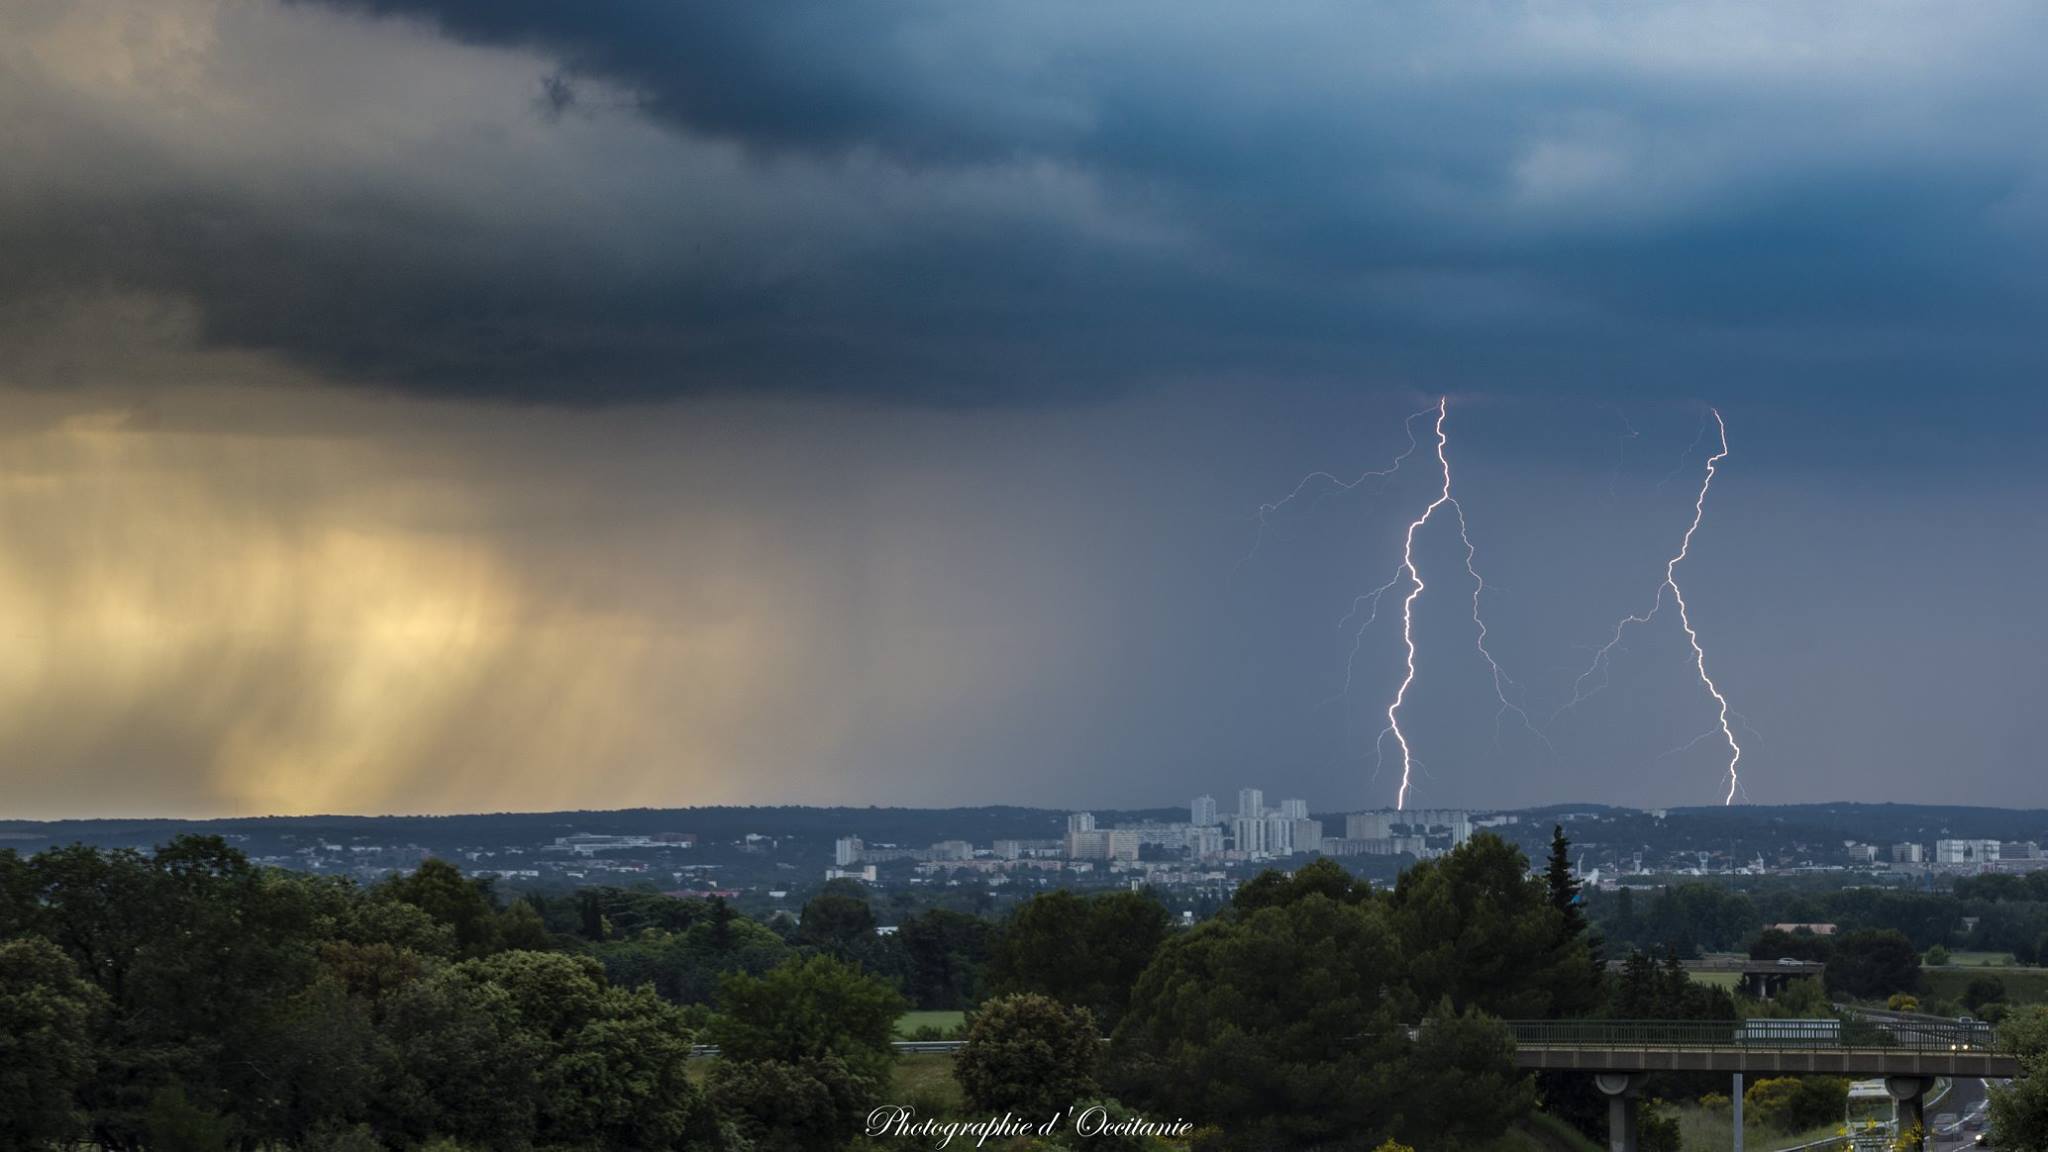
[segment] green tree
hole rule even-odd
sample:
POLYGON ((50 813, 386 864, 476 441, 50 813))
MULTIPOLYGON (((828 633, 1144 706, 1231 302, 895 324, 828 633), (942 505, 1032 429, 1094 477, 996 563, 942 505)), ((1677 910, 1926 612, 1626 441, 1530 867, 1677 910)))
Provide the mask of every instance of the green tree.
POLYGON ((1018 908, 1000 935, 991 964, 990 990, 998 994, 1036 992, 1068 1004, 1088 1009, 1105 1028, 1113 1028, 1122 1015, 1134 987, 1170 933, 1170 917, 1165 907, 1149 894, 1122 891, 1088 898, 1060 890, 1033 897, 1018 908))
POLYGON ((830 1055, 791 1062, 776 1060, 733 1061, 720 1059, 708 1075, 709 1096, 720 1114, 730 1119, 745 1148, 753 1152, 834 1152, 847 1146, 864 1131, 867 1114, 880 1102, 878 1086, 856 1073, 840 1058, 830 1055))
POLYGON ((2006 986, 1997 976, 1975 976, 1968 982, 1962 996, 1962 1002, 1965 1008, 1974 1013, 1991 1004, 2003 1002, 2006 998, 2006 986))
POLYGON ((897 992, 882 981, 824 955, 791 961, 760 976, 732 974, 721 983, 718 1012, 708 1031, 707 1041, 720 1047, 722 1058, 737 1061, 779 1061, 793 1065, 830 1056, 839 1058, 857 1076, 878 1086, 886 1085, 894 1057, 892 1043, 894 1023, 907 1006, 897 992))
POLYGON ((39 1148, 72 1141, 83 1131, 87 1119, 78 1103, 78 1092, 89 1082, 93 1069, 92 1030, 104 1004, 100 991, 79 978, 71 960, 50 942, 34 936, 0 942, 0 1148, 39 1148))
POLYGON ((1750 958, 1758 960, 1773 960, 1787 958, 1825 963, 1831 956, 1833 949, 1827 937, 1818 936, 1806 929, 1790 932, 1777 928, 1768 928, 1759 934, 1748 950, 1750 958))
POLYGON ((1995 1147, 2023 1152, 2048 1152, 2048 1005, 2027 1005, 2010 1012, 1997 1030, 2000 1046, 2020 1056, 2021 1076, 2007 1085, 1991 1088, 1989 1110, 1991 1134, 1995 1147))
POLYGON ((380 886, 380 895, 416 907, 452 930, 460 956, 479 957, 501 948, 500 918, 489 880, 465 878, 454 865, 436 858, 428 858, 411 874, 393 877, 380 886))
POLYGON ((396 1082, 378 1096, 388 1114, 380 1127, 418 1140, 441 1135, 495 1149, 516 1149, 531 1144, 569 1148, 675 1149, 712 1130, 712 1113, 686 1073, 692 1035, 678 1011, 648 991, 609 987, 596 960, 556 953, 508 952, 457 964, 406 988, 389 1009, 387 1029, 401 1066, 396 1082))
POLYGON ((720 981, 725 974, 737 972, 759 975, 780 965, 792 957, 792 948, 770 928, 742 917, 723 921, 715 915, 703 918, 679 933, 649 927, 630 939, 608 941, 595 949, 612 982, 631 988, 650 983, 661 997, 679 1004, 711 1004, 716 998, 720 981))
POLYGON ((1544 876, 1549 903, 1565 918, 1565 931, 1574 937, 1585 932, 1586 923, 1581 906, 1581 887, 1574 873, 1569 857, 1570 840, 1565 834, 1561 824, 1555 824, 1544 876))
POLYGON ((1838 941, 1823 976, 1830 996, 1839 999, 1883 999, 1894 993, 1918 991, 1920 983, 1921 958, 1904 933, 1891 929, 1867 929, 1846 934, 1838 941))
POLYGON ((791 961, 760 976, 730 974, 721 985, 718 1013, 707 1032, 707 1039, 720 1047, 720 1060, 712 1075, 712 1099, 744 1136, 765 1148, 816 1150, 839 1147, 861 1130, 866 1116, 883 1101, 894 1057, 891 1041, 895 1021, 906 1006, 898 993, 880 980, 825 955, 791 961))
POLYGON ((1401 1096, 1400 1136, 1421 1148, 1459 1150, 1484 1146, 1535 1107, 1536 1091, 1531 1078, 1514 1067, 1514 1039, 1503 1024, 1472 1009, 1457 1014, 1445 1000, 1422 1022, 1406 1062, 1405 1078, 1410 1087, 1401 1096))
POLYGON ((856 880, 835 880, 829 882, 803 906, 800 919, 800 939, 803 943, 823 950, 839 959, 853 958, 862 946, 874 940, 876 921, 865 891, 856 880))
POLYGON ((228 1152, 233 1134, 233 1123, 217 1111, 191 1101, 182 1087, 166 1086, 157 1089, 151 1096, 144 1120, 148 1147, 152 1152, 228 1152))
POLYGON ((1102 1037, 1092 1015, 1084 1008, 1072 1007, 1040 995, 1025 993, 990 1000, 975 1013, 965 1046, 955 1059, 953 1074, 970 1104, 994 1114, 1014 1113, 1027 1117, 1048 1117, 1098 1093, 1097 1073, 1102 1057, 1102 1037))
POLYGON ((1290 902, 1233 910, 1169 940, 1136 985, 1127 1016, 1116 1027, 1109 1064, 1118 1097, 1160 1114, 1184 1116, 1218 1126, 1244 1147, 1283 1148, 1377 1140, 1393 1134, 1409 1043, 1403 1019, 1413 1019, 1416 1005, 1403 986, 1399 940, 1381 904, 1370 897, 1312 892, 1290 902))
POLYGON ((1545 882, 1529 876, 1528 860, 1518 849, 1490 833, 1481 833, 1443 858, 1418 864, 1399 876, 1391 902, 1391 920, 1405 947, 1410 988, 1426 1004, 1448 996, 1457 1009, 1476 1008, 1502 1018, 1545 1018, 1580 1014, 1597 1005, 1600 987, 1584 935, 1571 933, 1566 915, 1552 905, 1545 882))
POLYGON ((896 937, 905 959, 905 990, 914 1005, 921 1009, 952 1010, 968 1008, 979 1000, 993 943, 993 927, 986 920, 945 909, 931 909, 923 914, 902 919, 896 937))
POLYGON ((434 972, 395 990, 384 1003, 380 1031, 390 1046, 393 1061, 373 1108, 372 1121, 377 1130, 410 1143, 441 1137, 497 1152, 527 1148, 533 1142, 542 1106, 541 1075, 551 1053, 547 1038, 524 1026, 509 991, 477 978, 475 973, 451 967, 434 972))

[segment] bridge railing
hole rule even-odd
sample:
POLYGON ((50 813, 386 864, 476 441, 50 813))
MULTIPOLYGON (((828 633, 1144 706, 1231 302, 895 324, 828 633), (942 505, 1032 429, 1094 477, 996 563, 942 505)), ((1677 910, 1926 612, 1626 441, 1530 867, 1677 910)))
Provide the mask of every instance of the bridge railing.
POLYGON ((1933 1021, 1904 1024, 1863 1020, 1757 1019, 1744 1021, 1556 1020, 1506 1022, 1520 1047, 1741 1049, 1791 1050, 1857 1048, 1883 1048, 1916 1051, 1988 1051, 1994 1046, 1991 1028, 1980 1023, 1933 1021))

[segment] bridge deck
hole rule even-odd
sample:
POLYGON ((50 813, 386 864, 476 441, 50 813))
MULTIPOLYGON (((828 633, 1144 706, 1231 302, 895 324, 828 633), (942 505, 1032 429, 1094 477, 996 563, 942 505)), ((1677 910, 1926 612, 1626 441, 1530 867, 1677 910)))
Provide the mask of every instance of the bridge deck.
POLYGON ((1988 1051, 1946 1052, 1891 1048, 1762 1048, 1654 1046, 1650 1045, 1602 1047, 1519 1044, 1514 1055, 1517 1067, 1538 1070, 1629 1071, 1689 1071, 1840 1075, 1861 1078, 1888 1076, 1935 1076, 2004 1079, 2018 1075, 2017 1057, 1988 1051))
POLYGON ((2006 1079, 2018 1074, 2018 1058, 1995 1047, 1990 1029, 1982 1024, 1921 1018, 1905 1021, 1826 1020, 1678 1021, 1510 1021, 1516 1043, 1516 1064, 1529 1069, 1639 1072, 1668 1070, 1759 1073, 1814 1073, 1858 1076, 1939 1076, 2006 1079))

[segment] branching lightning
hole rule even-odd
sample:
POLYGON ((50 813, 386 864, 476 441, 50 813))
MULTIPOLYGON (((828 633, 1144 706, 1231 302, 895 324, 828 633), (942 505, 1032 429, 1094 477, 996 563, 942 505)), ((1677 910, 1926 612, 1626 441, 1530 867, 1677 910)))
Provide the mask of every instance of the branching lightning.
MULTIPOLYGON (((1605 686, 1609 658, 1630 624, 1646 624, 1659 613, 1667 589, 1678 610, 1679 619, 1693 653, 1696 672, 1717 706, 1718 732, 1729 747, 1728 786, 1723 805, 1731 805, 1741 785, 1739 764, 1743 752, 1730 723, 1731 710, 1726 697, 1707 671, 1703 647, 1689 616, 1689 610, 1676 576, 1677 567, 1688 558, 1692 540, 1702 521, 1705 501, 1721 461, 1729 455, 1725 424, 1717 409, 1711 411, 1719 436, 1719 448, 1706 462, 1705 473, 1695 501, 1695 514, 1682 538, 1679 550, 1667 561, 1664 578, 1658 587, 1648 612, 1624 616, 1617 624, 1609 641, 1597 650, 1590 666, 1574 682, 1572 699, 1559 710, 1559 714, 1576 706, 1605 686), (1603 679, 1587 692, 1586 681, 1598 672, 1603 679)), ((1691 747, 1714 734, 1711 730, 1673 752, 1691 747)))
POLYGON ((1542 739, 1523 709, 1509 700, 1505 687, 1513 683, 1486 645, 1488 631, 1480 605, 1486 586, 1476 567, 1476 549, 1470 537, 1463 509, 1452 493, 1452 478, 1447 452, 1447 400, 1439 399, 1434 427, 1442 484, 1439 493, 1407 527, 1403 541, 1402 561, 1395 579, 1359 600, 1371 600, 1373 611, 1359 630, 1359 636, 1376 616, 1379 599, 1405 577, 1409 587, 1401 602, 1404 675, 1386 712, 1388 723, 1380 738, 1392 735, 1401 753, 1402 775, 1395 808, 1403 810, 1416 764, 1411 744, 1400 724, 1400 711, 1416 676, 1417 647, 1413 628, 1414 607, 1426 587, 1414 558, 1415 536, 1446 504, 1453 509, 1465 552, 1465 569, 1473 579, 1472 616, 1476 629, 1475 646, 1491 670, 1495 690, 1501 706, 1495 721, 1511 710, 1521 717, 1525 727, 1542 739))
POLYGON ((1251 547, 1232 569, 1233 581, 1238 570, 1254 558, 1263 542, 1271 517, 1313 490, 1323 490, 1319 482, 1338 491, 1352 491, 1369 481, 1393 476, 1419 446, 1414 427, 1415 421, 1429 414, 1432 409, 1421 409, 1403 420, 1408 445, 1383 469, 1365 471, 1347 483, 1331 472, 1319 470, 1305 475, 1288 494, 1276 501, 1260 505, 1256 514, 1257 529, 1251 547))

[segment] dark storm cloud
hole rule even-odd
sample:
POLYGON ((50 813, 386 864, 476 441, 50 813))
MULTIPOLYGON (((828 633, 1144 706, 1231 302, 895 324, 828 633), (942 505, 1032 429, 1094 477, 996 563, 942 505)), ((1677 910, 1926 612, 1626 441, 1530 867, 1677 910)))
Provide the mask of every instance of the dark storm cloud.
MULTIPOLYGON (((463 143, 445 162, 485 172, 373 178, 320 160, 321 136, 162 187, 22 188, 5 202, 0 231, 19 258, 0 279, 11 305, 106 286, 192 298, 208 341, 284 352, 333 375, 431 392, 595 402, 717 389, 829 390, 960 401, 1065 398, 1186 374, 1423 379, 1438 387, 1609 391, 1613 378, 1654 374, 1671 393, 1848 385, 1910 392, 1939 368, 1952 386, 2041 361, 2029 327, 2045 291, 2027 268, 2042 246, 2040 147, 2020 129, 2043 94, 2020 46, 2044 30, 2034 9, 1986 7, 1961 20, 1896 8, 1845 31, 1833 6, 1787 6, 1740 21, 1697 10, 1298 7, 1261 15, 1228 6, 566 4, 448 0, 308 0, 287 11, 341 18, 372 34, 473 50, 416 64, 459 74, 500 53, 489 82, 410 106, 420 126, 463 143), (708 166, 720 203, 703 207, 708 166)), ((132 164, 162 167, 164 143, 99 139, 132 164)), ((254 88, 292 88, 290 37, 254 88)))

